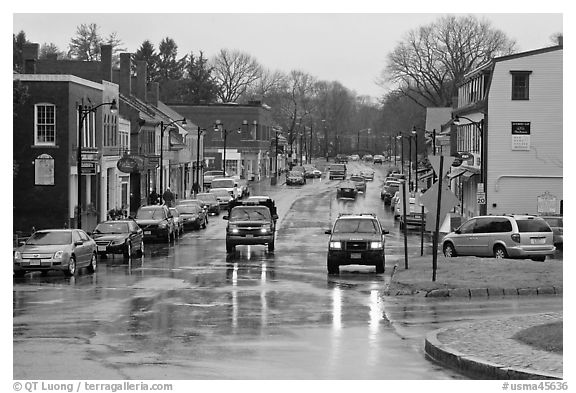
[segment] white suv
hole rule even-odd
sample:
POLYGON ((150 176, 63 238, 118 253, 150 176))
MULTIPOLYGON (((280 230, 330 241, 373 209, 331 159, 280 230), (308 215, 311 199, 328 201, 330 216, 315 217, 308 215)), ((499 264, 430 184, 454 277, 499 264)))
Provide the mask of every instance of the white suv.
POLYGON ((546 256, 553 255, 555 251, 553 243, 553 233, 547 222, 537 216, 523 215, 503 215, 501 216, 480 216, 472 218, 460 226, 457 230, 446 235, 442 242, 443 252, 446 257, 463 256, 473 256, 503 258, 528 258, 538 261, 544 261, 546 256))

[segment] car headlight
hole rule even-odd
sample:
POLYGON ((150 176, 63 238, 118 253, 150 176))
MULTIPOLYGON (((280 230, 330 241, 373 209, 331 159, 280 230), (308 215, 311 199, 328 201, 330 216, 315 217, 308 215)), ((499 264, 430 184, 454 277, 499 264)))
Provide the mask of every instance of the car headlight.
POLYGON ((376 250, 384 248, 383 247, 383 242, 379 241, 375 241, 377 242, 371 242, 370 245, 370 249, 376 250))
POLYGON ((239 231, 238 227, 230 225, 228 229, 229 231, 230 232, 235 234, 239 233, 239 231))
POLYGON ((14 255, 14 259, 17 259, 18 260, 22 258, 21 255, 22 254, 18 251, 15 251, 14 255))
POLYGON ((262 234, 263 233, 266 233, 270 231, 271 231, 271 226, 269 225, 263 225, 261 229, 262 234))
POLYGON ((329 245, 329 248, 332 249, 342 249, 342 243, 339 241, 331 241, 329 245))
POLYGON ((57 251, 54 255, 53 258, 54 259, 62 259, 63 257, 64 251, 62 250, 57 251))
POLYGON ((161 223, 157 226, 161 229, 165 229, 167 227, 167 223, 161 223))

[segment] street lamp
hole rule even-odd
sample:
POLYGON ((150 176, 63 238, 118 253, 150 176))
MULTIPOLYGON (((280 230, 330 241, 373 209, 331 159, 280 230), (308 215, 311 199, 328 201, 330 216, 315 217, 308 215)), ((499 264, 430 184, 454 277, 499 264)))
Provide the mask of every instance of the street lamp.
POLYGON ((327 120, 323 119, 321 120, 324 131, 325 152, 326 162, 330 161, 329 160, 328 155, 328 137, 327 132, 326 121, 327 120))
POLYGON ((164 147, 163 149, 164 132, 168 127, 177 123, 181 121, 182 125, 187 125, 186 120, 187 119, 183 118, 179 120, 175 120, 165 125, 163 121, 159 122, 161 132, 160 145, 160 191, 161 195, 164 190, 163 189, 163 153, 164 147))
POLYGON ((399 140, 401 144, 401 173, 404 174, 404 145, 402 137, 402 133, 398 133, 397 137, 396 135, 396 140, 399 140))
POLYGON ((200 182, 200 136, 204 134, 206 130, 202 129, 198 125, 197 132, 197 150, 196 171, 196 182, 194 185, 194 193, 197 194, 198 190, 202 190, 201 189, 203 182, 200 182))
MULTIPOLYGON (((214 125, 214 131, 217 132, 223 132, 224 146, 222 169, 224 176, 226 173, 226 148, 227 134, 230 132, 234 131, 238 133, 239 135, 241 132, 241 128, 228 130, 224 128, 223 124, 219 121, 221 120, 216 120, 215 124, 214 125)), ((247 122, 243 123, 247 125, 247 122)))
POLYGON ((278 177, 279 177, 278 164, 278 143, 279 135, 280 135, 282 131, 278 128, 274 128, 275 136, 275 178, 273 182, 274 184, 272 185, 275 185, 278 177))
POLYGON ((366 131, 369 135, 371 131, 371 128, 365 128, 367 129, 362 129, 357 132, 357 147, 359 157, 360 155, 360 133, 366 131))
MULTIPOLYGON (((467 120, 469 124, 473 124, 478 130, 480 135, 480 177, 483 189, 482 192, 486 193, 487 191, 486 183, 487 179, 486 153, 486 137, 484 133, 484 119, 482 119, 478 122, 474 121, 468 117, 455 115, 453 118, 453 123, 456 125, 460 125, 460 118, 467 120)), ((487 208, 487 204, 482 204, 480 210, 480 214, 485 216, 487 208)))
POLYGON ((415 151, 416 149, 415 156, 415 191, 418 191, 418 136, 417 131, 414 126, 412 131, 415 141, 415 151))
POLYGON ((436 155, 436 130, 434 129, 431 131, 429 131, 423 128, 414 126, 412 131, 414 134, 417 129, 424 131, 425 134, 432 135, 432 141, 433 147, 432 151, 433 155, 436 155))
POLYGON ((77 215, 77 228, 81 229, 82 224, 81 215, 82 193, 81 181, 82 177, 82 148, 84 143, 82 138, 83 134, 82 132, 83 124, 87 116, 91 113, 96 113, 97 108, 109 104, 111 113, 115 113, 118 109, 115 98, 110 103, 103 103, 95 106, 78 104, 78 117, 79 121, 78 126, 78 131, 77 162, 77 174, 78 178, 77 183, 77 206, 78 210, 77 215))

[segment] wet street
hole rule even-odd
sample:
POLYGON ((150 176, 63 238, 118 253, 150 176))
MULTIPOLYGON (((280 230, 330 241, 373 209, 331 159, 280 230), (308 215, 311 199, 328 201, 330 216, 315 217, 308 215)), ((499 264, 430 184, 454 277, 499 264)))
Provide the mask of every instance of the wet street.
MULTIPOLYGON (((255 185, 251 195, 270 195, 276 200, 279 216, 275 252, 270 252, 263 246, 237 246, 235 253, 227 255, 225 248, 225 222, 221 216, 210 216, 207 229, 189 230, 173 244, 146 244, 145 255, 140 259, 124 260, 120 255, 99 260, 97 273, 68 278, 54 271, 45 276, 36 273, 14 280, 13 329, 13 379, 393 379, 397 380, 462 379, 461 375, 430 362, 424 357, 423 346, 425 333, 454 322, 562 309, 562 297, 445 300, 405 297, 386 298, 383 293, 393 265, 403 261, 403 239, 391 211, 380 199, 380 188, 385 175, 385 167, 377 166, 375 180, 368 183, 368 192, 354 201, 336 201, 336 180, 316 179, 301 187, 255 185), (328 276, 326 270, 327 235, 323 232, 330 227, 339 212, 374 212, 390 232, 386 237, 386 273, 376 276, 373 267, 344 266, 339 276, 328 276)), ((409 255, 420 255, 420 231, 412 230, 408 238, 409 255)), ((362 168, 367 164, 351 162, 349 172, 362 168)), ((425 255, 431 253, 430 238, 424 238, 425 255)))

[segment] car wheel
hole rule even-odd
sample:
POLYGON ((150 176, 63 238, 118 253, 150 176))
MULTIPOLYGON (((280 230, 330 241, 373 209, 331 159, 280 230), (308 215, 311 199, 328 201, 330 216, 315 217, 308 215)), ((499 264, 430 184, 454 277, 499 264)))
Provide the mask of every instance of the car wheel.
POLYGON ((87 270, 89 273, 93 273, 96 271, 97 265, 97 260, 96 255, 97 254, 93 253, 91 258, 90 263, 87 268, 87 270))
POLYGON ((17 270, 19 271, 14 271, 14 276, 19 278, 24 277, 24 276, 26 272, 22 270, 17 270))
POLYGON ((268 251, 270 252, 274 251, 275 247, 275 240, 272 240, 272 242, 268 243, 268 251))
POLYGON ((226 249, 227 253, 229 253, 234 252, 235 248, 235 246, 228 243, 226 243, 226 249))
POLYGON ((506 249, 502 246, 498 245, 494 247, 494 256, 496 259, 500 259, 507 258, 507 254, 506 249))
POLYGON ((444 256, 448 258, 455 257, 457 256, 456 252, 452 243, 445 243, 443 247, 443 250, 444 256))
POLYGON ((67 268, 68 269, 64 271, 65 275, 69 277, 71 276, 75 276, 77 272, 77 269, 75 257, 71 256, 73 257, 70 257, 67 268))
POLYGON ((375 267, 376 269, 376 273, 379 274, 383 274, 385 271, 385 266, 384 261, 378 261, 375 267))
POLYGON ((327 266, 328 274, 339 274, 339 265, 336 263, 329 260, 327 262, 327 266))
POLYGON ((140 258, 144 255, 144 242, 142 241, 140 245, 140 247, 138 251, 137 250, 136 255, 139 259, 140 258))
POLYGON ((130 242, 127 242, 125 248, 124 252, 123 253, 125 259, 129 259, 132 255, 132 247, 130 242))

